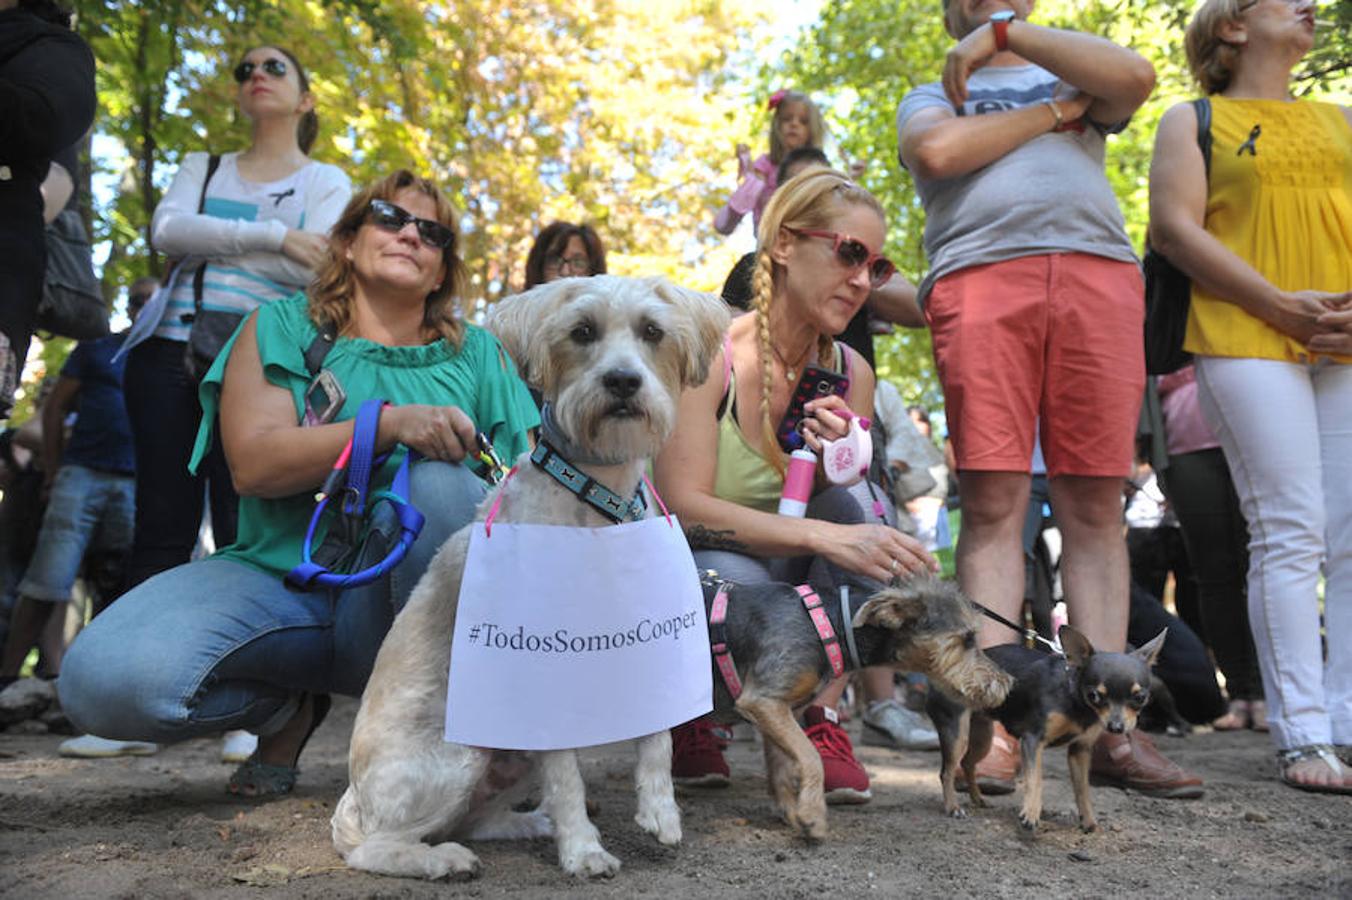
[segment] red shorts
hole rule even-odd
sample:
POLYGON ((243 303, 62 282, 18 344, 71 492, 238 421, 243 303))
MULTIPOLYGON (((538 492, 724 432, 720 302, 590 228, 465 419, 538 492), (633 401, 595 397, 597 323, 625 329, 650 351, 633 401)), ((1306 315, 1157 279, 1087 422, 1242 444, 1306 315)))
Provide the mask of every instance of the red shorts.
POLYGON ((1029 472, 1038 421, 1048 475, 1126 476, 1132 468, 1135 435, 1145 382, 1143 351, 1143 282, 1137 265, 1079 253, 1032 256, 963 269, 938 279, 925 304, 940 381, 945 395, 945 411, 959 470, 1029 472))

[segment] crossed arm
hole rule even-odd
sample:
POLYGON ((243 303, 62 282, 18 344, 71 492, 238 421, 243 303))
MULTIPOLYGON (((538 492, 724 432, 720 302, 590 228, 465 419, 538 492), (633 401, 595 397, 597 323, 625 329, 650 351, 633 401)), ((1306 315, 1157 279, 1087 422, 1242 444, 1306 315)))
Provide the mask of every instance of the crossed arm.
MULTIPOLYGON (((1079 92, 1055 99, 1066 123, 1087 115, 1095 122, 1112 123, 1126 120, 1148 97, 1156 83, 1152 65, 1139 54, 1097 36, 1040 26, 1016 19, 1006 30, 1009 51, 1049 71, 1079 92)), ((916 113, 898 133, 901 156, 908 169, 925 179, 944 179, 964 175, 990 164, 1028 141, 1058 126, 1054 113, 1042 104, 1004 112, 959 117, 950 109, 936 107, 916 113)), ((997 52, 992 28, 982 25, 963 38, 948 54, 941 84, 955 109, 966 101, 969 75, 986 65, 997 52)))

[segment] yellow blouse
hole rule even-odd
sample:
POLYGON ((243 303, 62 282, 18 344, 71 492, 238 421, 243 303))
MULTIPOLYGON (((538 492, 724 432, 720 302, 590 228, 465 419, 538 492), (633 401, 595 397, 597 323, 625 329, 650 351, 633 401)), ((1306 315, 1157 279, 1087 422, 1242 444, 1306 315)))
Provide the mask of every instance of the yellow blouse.
MULTIPOLYGON (((1212 157, 1205 229, 1280 289, 1340 292, 1352 289, 1352 130, 1338 105, 1318 102, 1212 98, 1212 157)), ((1185 349, 1203 355, 1309 362, 1313 356, 1301 343, 1236 306, 1210 294, 1194 283, 1185 349)), ((1352 362, 1352 357, 1333 355, 1338 362, 1352 362)))

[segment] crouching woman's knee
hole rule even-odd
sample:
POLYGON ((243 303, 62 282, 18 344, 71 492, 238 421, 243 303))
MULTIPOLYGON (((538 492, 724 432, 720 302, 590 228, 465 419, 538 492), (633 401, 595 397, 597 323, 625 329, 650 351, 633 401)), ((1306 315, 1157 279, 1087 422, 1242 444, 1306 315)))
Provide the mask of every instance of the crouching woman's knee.
POLYGON ((57 686, 62 708, 71 723, 83 732, 118 740, 141 740, 167 742, 183 737, 178 731, 186 718, 182 684, 175 679, 176 661, 175 638, 133 614, 137 599, 135 590, 114 603, 78 634, 65 656, 57 686))
POLYGON ((145 694, 127 669, 129 662, 125 645, 112 634, 108 634, 94 622, 80 633, 65 655, 57 688, 63 712, 78 731, 118 740, 148 740, 146 710, 138 708, 145 694))

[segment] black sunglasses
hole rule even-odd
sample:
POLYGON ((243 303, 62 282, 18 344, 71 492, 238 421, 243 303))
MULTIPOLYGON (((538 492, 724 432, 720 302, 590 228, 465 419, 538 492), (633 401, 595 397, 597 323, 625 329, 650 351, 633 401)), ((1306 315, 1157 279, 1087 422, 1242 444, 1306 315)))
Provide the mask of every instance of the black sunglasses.
POLYGON ((245 61, 240 63, 235 67, 233 75, 236 82, 242 84, 252 76, 256 69, 260 67, 268 75, 278 79, 284 78, 288 70, 286 62, 276 58, 270 58, 259 64, 252 61, 245 61))
POLYGON ((834 232, 804 229, 795 229, 789 228, 790 232, 798 236, 831 240, 838 260, 846 267, 855 270, 866 266, 872 287, 877 288, 886 284, 896 272, 895 265, 883 255, 872 253, 863 242, 850 236, 834 232))
POLYGON ((387 201, 375 199, 370 202, 367 217, 368 222, 388 231, 399 232, 410 223, 415 223, 421 241, 430 247, 444 250, 454 246, 455 233, 449 228, 436 221, 415 217, 404 209, 387 201))

